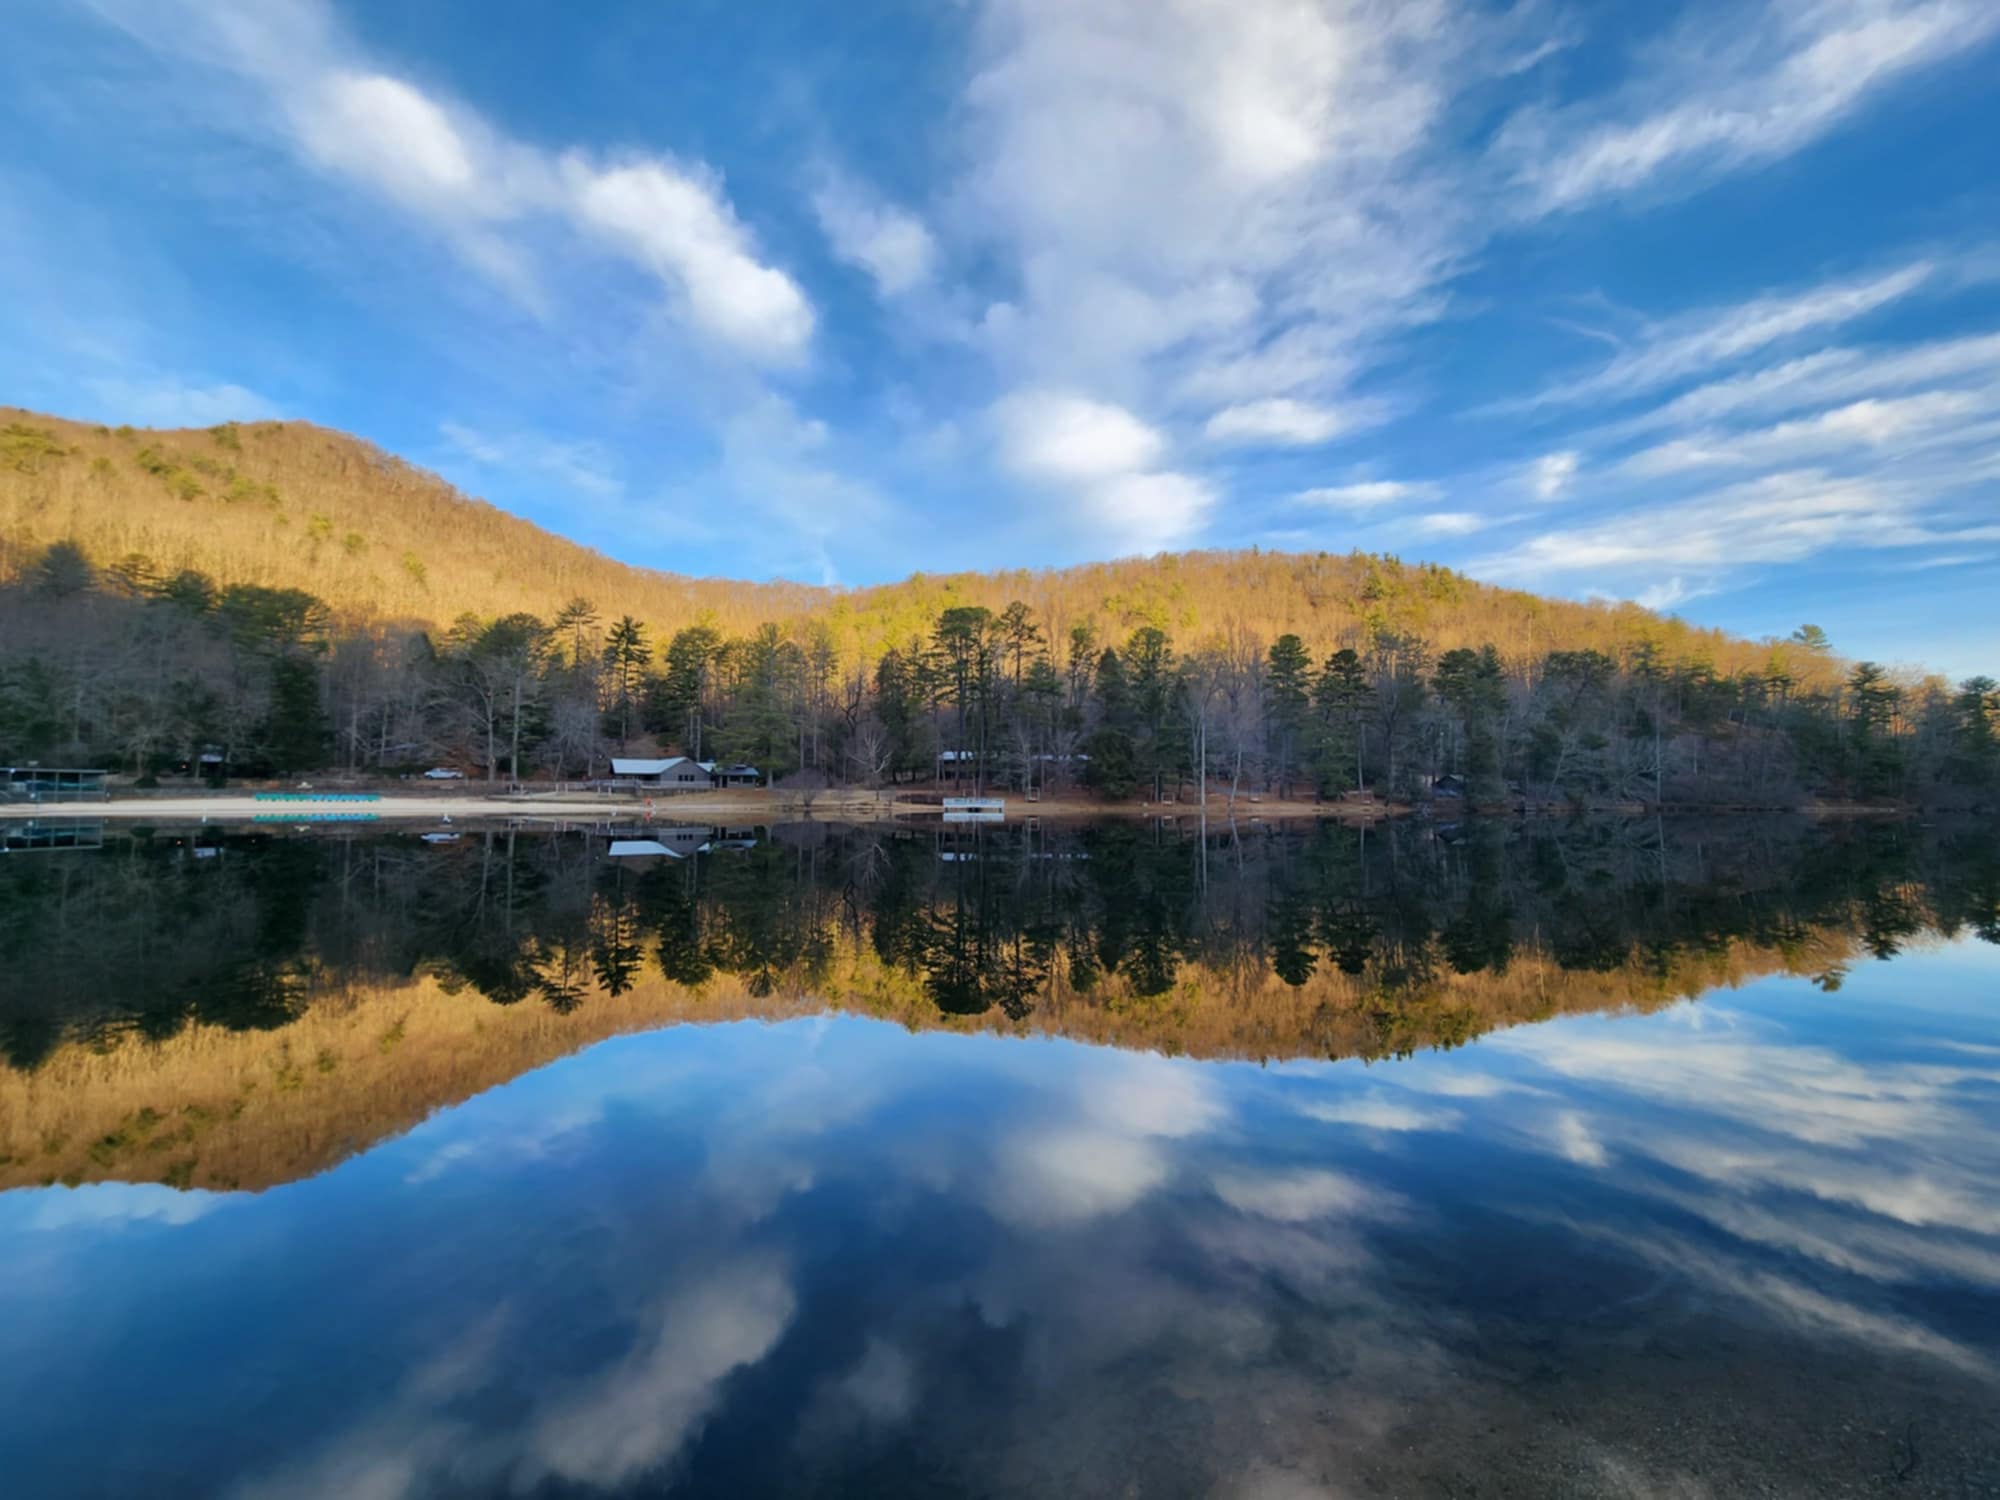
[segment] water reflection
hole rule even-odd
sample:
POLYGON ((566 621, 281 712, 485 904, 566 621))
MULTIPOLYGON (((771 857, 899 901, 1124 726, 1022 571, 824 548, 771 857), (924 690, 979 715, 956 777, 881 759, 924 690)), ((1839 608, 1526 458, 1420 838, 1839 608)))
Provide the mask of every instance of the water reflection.
POLYGON ((1568 1012, 1660 1005, 1775 970, 1811 975, 1823 990, 1926 933, 2000 933, 2000 856, 1990 835, 1879 824, 1836 828, 1754 821, 1725 827, 1593 824, 1482 828, 1458 836, 1422 827, 1232 830, 1203 838, 1128 824, 1041 831, 986 829, 949 835, 804 825, 767 830, 663 829, 639 838, 470 831, 438 845, 409 835, 294 838, 203 833, 115 839, 106 850, 41 853, 0 864, 0 1044, 0 1185, 144 1178, 183 1187, 260 1187, 314 1172, 448 1104, 603 1037, 668 1021, 812 1013, 829 1004, 923 1028, 1037 1031, 1202 1057, 1393 1057, 1568 1012))
POLYGON ((1391 1065, 1200 1063, 1037 1040, 921 1034, 850 1017, 684 1028, 619 1038, 472 1100, 320 1178, 254 1197, 116 1184, 0 1195, 0 1459, 37 1494, 403 1495, 636 1492, 672 1479, 705 1493, 1746 1493, 1976 1493, 1997 1459, 1989 1412, 1998 1395, 2000 1045, 1966 1040, 1966 1016, 1909 1029, 1903 1006, 2000 975, 1991 952, 1953 947, 1861 971, 1836 999, 1783 977, 1641 1018, 1575 1017, 1391 1065))
POLYGON ((1650 847, 1618 829, 1438 841, 1304 829, 1206 849, 1126 828, 952 848, 839 830, 640 867, 573 839, 233 843, 198 867, 163 841, 19 884, 48 930, 125 901, 134 933, 179 916, 188 942, 162 954, 181 1020, 139 993, 122 1012, 79 984, 50 991, 53 1041, 5 1076, 9 1141, 84 1131, 79 1183, 0 1192, 0 1468, 29 1495, 1016 1494, 1976 1495, 2000 1482, 2000 1051, 1990 853, 1979 841, 1900 829, 1787 830, 1650 847), (285 975, 286 1013, 203 1010, 202 974, 285 975), (157 1163, 191 1151, 272 1184, 256 1194, 167 1186, 157 1163), (1080 1044, 1043 1029, 1177 1039, 1207 1059, 1080 1044), (205 1099, 213 1066, 244 1106, 194 1123, 175 1101, 205 1099), (992 1001, 970 1018, 942 1008, 971 972, 992 1001), (210 869, 251 913, 210 912, 210 869), (913 1022, 817 1012, 813 982, 848 1007, 913 1022), (83 1121, 116 1108, 127 1140, 83 1121), (1040 953, 1033 985, 1003 980, 1040 953))

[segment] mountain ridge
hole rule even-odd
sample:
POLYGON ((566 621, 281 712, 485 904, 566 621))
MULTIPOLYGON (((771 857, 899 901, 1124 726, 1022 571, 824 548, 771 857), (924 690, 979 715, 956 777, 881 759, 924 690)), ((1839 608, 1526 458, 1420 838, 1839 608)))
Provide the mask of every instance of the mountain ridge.
POLYGON ((73 541, 101 571, 140 566, 162 577, 192 567, 217 581, 309 590, 347 619, 382 619, 442 630, 463 614, 487 619, 522 610, 549 618, 573 597, 589 598, 608 618, 630 613, 662 635, 701 620, 730 633, 823 620, 843 658, 865 661, 928 630, 940 609, 959 602, 997 609, 1020 598, 1056 632, 1088 619, 1117 629, 1156 624, 1176 637, 1299 634, 1315 645, 1356 644, 1389 630, 1439 649, 1490 643, 1528 655, 1556 645, 1622 654, 1644 643, 1730 672, 1764 669, 1776 651, 1793 677, 1814 676, 1815 657, 1784 642, 1755 642, 1660 615, 1635 604, 1567 601, 1480 583, 1446 568, 1364 553, 1209 550, 1036 569, 914 574, 897 582, 850 586, 696 577, 624 562, 492 505, 364 439, 304 421, 262 421, 183 429, 116 428, 0 406, 0 576, 18 575, 53 542, 73 541))

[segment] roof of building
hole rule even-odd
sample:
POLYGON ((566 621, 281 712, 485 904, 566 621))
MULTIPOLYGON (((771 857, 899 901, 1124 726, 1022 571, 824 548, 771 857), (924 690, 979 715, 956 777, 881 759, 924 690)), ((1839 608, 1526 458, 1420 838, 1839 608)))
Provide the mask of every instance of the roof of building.
POLYGON ((688 758, 683 756, 645 759, 614 757, 611 761, 612 773, 618 776, 649 776, 661 774, 677 765, 686 763, 688 758))

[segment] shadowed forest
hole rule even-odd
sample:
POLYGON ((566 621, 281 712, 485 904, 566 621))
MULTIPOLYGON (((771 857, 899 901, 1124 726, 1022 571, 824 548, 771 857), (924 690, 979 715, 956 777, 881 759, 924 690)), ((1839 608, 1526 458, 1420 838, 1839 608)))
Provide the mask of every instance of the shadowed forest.
POLYGON ((2000 939, 2000 846, 1985 832, 1764 819, 1729 826, 1606 820, 1441 832, 1413 823, 1185 832, 1120 823, 1063 830, 881 831, 798 823, 684 858, 614 859, 594 836, 489 832, 431 845, 415 837, 136 834, 94 851, 14 857, 0 864, 0 961, 10 975, 0 1079, 0 1169, 11 1182, 134 1176, 189 1185, 261 1185, 318 1168, 449 1103, 612 1033, 673 1022, 782 1017, 836 1007, 920 1027, 1038 1033, 1207 1057, 1380 1057, 1463 1044, 1492 1029, 1572 1012, 1662 1004, 1771 972, 1795 972, 1837 989, 1850 967, 1940 934, 2000 939))

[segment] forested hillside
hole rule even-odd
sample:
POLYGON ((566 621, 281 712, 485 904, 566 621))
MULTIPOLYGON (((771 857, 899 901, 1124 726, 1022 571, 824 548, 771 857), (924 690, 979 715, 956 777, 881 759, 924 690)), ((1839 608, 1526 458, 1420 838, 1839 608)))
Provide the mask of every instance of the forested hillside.
POLYGON ((1474 800, 1792 803, 1805 796, 1985 798, 2000 770, 2000 697, 1992 680, 1899 680, 1871 662, 1845 663, 1810 625, 1783 641, 1745 642, 1627 606, 1588 606, 1483 586, 1445 569, 1362 554, 1195 553, 1053 571, 926 577, 855 591, 687 579, 620 565, 501 513, 355 440, 297 423, 166 433, 112 431, 0 411, 0 761, 93 762, 159 775, 215 752, 225 772, 400 771, 446 759, 493 779, 602 774, 612 749, 642 744, 750 762, 771 775, 874 784, 954 772, 985 788, 1084 785, 1112 797, 1167 794, 1201 772, 1229 790, 1420 795, 1445 786, 1474 800))
MULTIPOLYGON (((338 619, 446 627, 468 614, 486 621, 519 611, 550 619, 573 598, 587 598, 605 619, 631 615, 658 641, 687 625, 704 622, 731 636, 766 623, 823 622, 840 661, 868 660, 927 631, 946 607, 1026 605, 1056 638, 1085 623, 1108 639, 1151 625, 1184 642, 1215 633, 1298 634, 1315 650, 1361 645, 1385 628, 1442 650, 1490 643, 1510 658, 1564 646, 1618 652, 1648 639, 1671 657, 1699 657, 1727 674, 1768 665, 1767 647, 1662 619, 1638 607, 1583 604, 1481 585, 1448 570, 1365 555, 1206 552, 1094 564, 1068 569, 918 576, 896 584, 850 590, 684 577, 621 564, 500 511, 363 441, 302 422, 267 422, 173 431, 101 428, 0 407, 0 578, 24 572, 52 542, 70 541, 97 570, 143 589, 194 569, 219 588, 242 585, 309 591, 338 619)), ((1802 658, 1787 670, 1812 672, 1802 658)))

